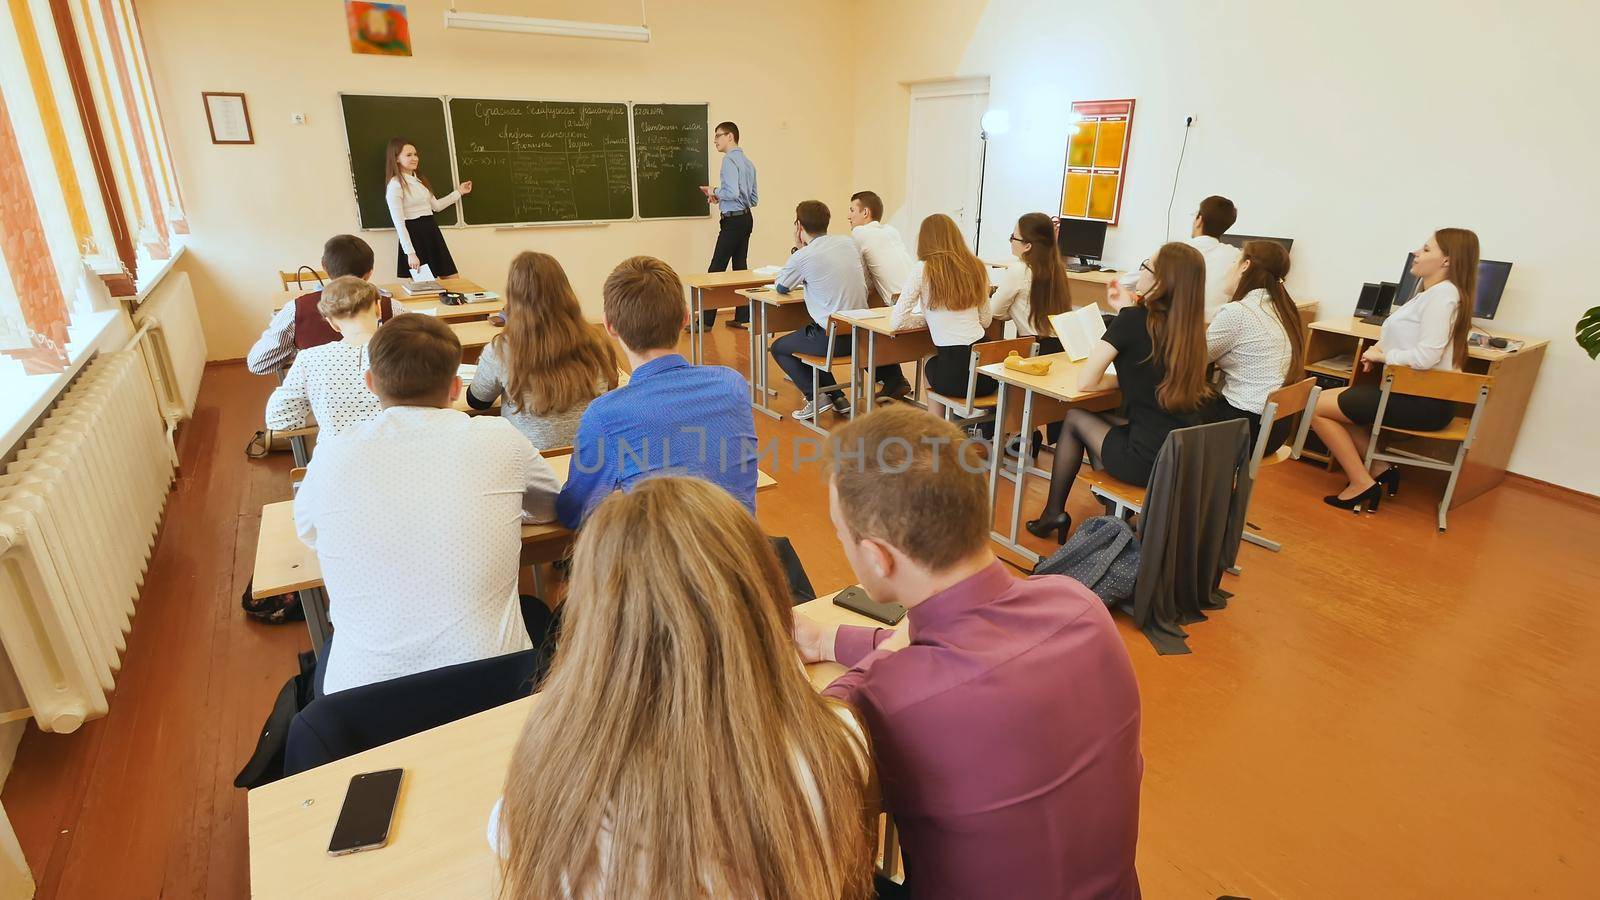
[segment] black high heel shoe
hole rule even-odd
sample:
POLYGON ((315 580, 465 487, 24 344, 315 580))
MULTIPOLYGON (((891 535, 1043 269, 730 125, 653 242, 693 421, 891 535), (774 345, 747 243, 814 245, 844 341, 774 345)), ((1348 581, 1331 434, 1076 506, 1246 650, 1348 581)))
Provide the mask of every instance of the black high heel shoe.
POLYGON ((1377 482, 1359 494, 1349 499, 1341 499, 1338 494, 1324 496, 1324 503, 1337 508, 1349 510, 1359 515, 1364 504, 1367 508, 1367 512, 1374 513, 1378 510, 1382 495, 1382 482, 1377 482))
POLYGON ((1398 466, 1391 466, 1375 478, 1376 483, 1384 486, 1389 497, 1396 497, 1400 481, 1400 471, 1398 466))
POLYGON ((1064 544, 1072 520, 1067 513, 1063 512, 1052 517, 1030 520, 1025 523, 1026 529, 1034 536, 1040 538, 1049 538, 1052 532, 1056 532, 1056 539, 1059 544, 1064 544))

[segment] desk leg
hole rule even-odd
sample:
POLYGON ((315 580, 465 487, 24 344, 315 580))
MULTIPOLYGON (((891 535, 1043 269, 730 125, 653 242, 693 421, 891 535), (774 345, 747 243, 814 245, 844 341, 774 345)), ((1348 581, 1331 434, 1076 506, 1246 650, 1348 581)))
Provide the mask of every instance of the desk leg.
POLYGON ((317 587, 302 590, 297 592, 310 636, 313 651, 319 663, 323 661, 326 643, 331 634, 331 629, 328 617, 328 602, 325 588, 317 587))
POLYGON ((853 322, 850 326, 852 339, 851 346, 849 399, 850 403, 849 420, 854 420, 859 402, 858 373, 859 359, 857 355, 860 349, 861 330, 853 322))
POLYGON ((307 435, 297 435, 291 438, 291 449, 295 467, 303 468, 309 465, 309 453, 307 445, 307 435))
POLYGON ((863 375, 863 403, 868 413, 872 412, 875 406, 876 332, 868 330, 868 344, 867 363, 863 375))
POLYGON ((993 514, 997 496, 997 488, 1000 466, 1007 440, 1007 436, 1005 432, 1006 398, 1009 391, 1009 384, 1000 383, 995 416, 995 429, 990 451, 988 482, 988 507, 990 511, 991 534, 993 534, 993 514))
POLYGON ((695 365, 702 364, 704 324, 702 320, 703 308, 703 288, 694 288, 691 292, 691 313, 690 320, 691 346, 691 363, 695 365))
MULTIPOLYGON (((758 304, 754 299, 748 298, 747 306, 749 319, 748 330, 748 363, 749 381, 751 389, 751 404, 759 409, 761 404, 758 398, 762 388, 758 367, 757 351, 758 339, 757 328, 758 304)), ((763 315, 761 329, 765 327, 765 320, 763 315)))
MULTIPOLYGON (((1013 495, 1008 534, 1003 537, 994 534, 992 538, 1005 547, 1015 552, 1025 559, 1036 563, 1040 556, 1017 543, 1020 528, 1022 499, 1025 489, 1028 467, 1019 461, 1013 495)), ((1027 435, 1032 434, 1033 390, 1024 388, 1024 393, 1022 414, 1018 434, 1027 435)), ((997 444, 994 450, 996 458, 1004 454, 1004 444, 997 444)), ((996 432, 997 438, 1002 428, 997 427, 996 432)))
POLYGON ((769 362, 771 338, 767 316, 768 304, 751 302, 750 325, 753 342, 753 353, 758 362, 753 365, 753 372, 758 373, 758 382, 754 385, 758 399, 753 404, 756 410, 774 419, 782 419, 782 414, 772 409, 769 403, 769 398, 777 392, 768 388, 770 367, 769 362), (759 341, 755 341, 756 319, 760 315, 759 341))

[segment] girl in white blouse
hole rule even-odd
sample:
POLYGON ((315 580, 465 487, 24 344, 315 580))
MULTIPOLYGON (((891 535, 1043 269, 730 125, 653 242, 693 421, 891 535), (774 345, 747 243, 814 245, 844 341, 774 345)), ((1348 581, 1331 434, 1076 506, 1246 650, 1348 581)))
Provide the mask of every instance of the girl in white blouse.
POLYGON ((1067 274, 1056 247, 1054 222, 1044 213, 1033 212, 1020 216, 1010 240, 1011 252, 1016 258, 1005 270, 990 303, 994 318, 1011 317, 1019 337, 1038 336, 1040 355, 1059 352, 1063 349, 1048 320, 1049 316, 1068 311, 1071 307, 1067 274))
MULTIPOLYGON (((891 310, 891 328, 898 330, 926 326, 937 351, 925 366, 930 389, 947 396, 966 397, 973 344, 984 340, 993 315, 987 302, 989 285, 986 266, 966 247, 965 240, 954 220, 941 213, 928 216, 920 227, 917 250, 918 261, 891 310)), ((985 396, 995 393, 998 384, 986 376, 979 376, 975 396, 985 396)))
POLYGON ((340 340, 299 351, 282 383, 273 391, 266 406, 265 423, 270 430, 296 429, 308 425, 308 414, 314 415, 321 434, 332 435, 375 418, 380 409, 379 399, 364 383, 369 364, 367 346, 379 326, 379 297, 376 287, 359 277, 343 276, 333 279, 321 292, 316 309, 340 336, 340 340))
MULTIPOLYGON (((1477 234, 1464 228, 1446 228, 1436 231, 1414 255, 1411 274, 1420 280, 1422 291, 1394 311, 1383 324, 1380 340, 1362 354, 1361 371, 1389 364, 1424 370, 1459 370, 1467 354, 1467 342, 1480 253, 1477 234)), ((1331 506, 1358 511, 1364 504, 1370 513, 1378 510, 1381 484, 1392 497, 1398 486, 1398 469, 1380 461, 1370 473, 1363 463, 1382 388, 1372 381, 1321 393, 1312 425, 1350 480, 1344 491, 1323 498, 1331 506)), ((1454 416, 1454 404, 1449 401, 1392 393, 1385 411, 1385 425, 1427 431, 1442 429, 1454 416)))
MULTIPOLYGON (((1208 357, 1224 376, 1219 399, 1212 404, 1210 420, 1244 419, 1249 423, 1252 446, 1257 438, 1267 398, 1274 391, 1301 378, 1304 362, 1304 342, 1298 310, 1283 284, 1290 267, 1289 253, 1281 245, 1267 241, 1248 241, 1240 257, 1224 275, 1222 287, 1230 299, 1217 310, 1207 329, 1208 357)), ((1268 453, 1282 445, 1291 419, 1272 431, 1268 453)))
POLYGON ((403 279, 410 278, 410 270, 426 264, 437 279, 452 276, 458 272, 433 214, 455 204, 472 190, 472 181, 462 182, 456 190, 442 198, 436 198, 426 177, 418 174, 420 159, 416 146, 403 137, 390 139, 386 153, 386 201, 399 241, 397 276, 403 279))

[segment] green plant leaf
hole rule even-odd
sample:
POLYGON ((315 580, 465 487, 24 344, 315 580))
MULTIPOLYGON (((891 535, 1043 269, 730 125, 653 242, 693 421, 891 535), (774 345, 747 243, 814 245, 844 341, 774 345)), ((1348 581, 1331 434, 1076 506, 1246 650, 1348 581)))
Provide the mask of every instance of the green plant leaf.
POLYGON ((1579 344, 1592 359, 1600 359, 1600 305, 1588 310, 1576 324, 1576 339, 1579 344))

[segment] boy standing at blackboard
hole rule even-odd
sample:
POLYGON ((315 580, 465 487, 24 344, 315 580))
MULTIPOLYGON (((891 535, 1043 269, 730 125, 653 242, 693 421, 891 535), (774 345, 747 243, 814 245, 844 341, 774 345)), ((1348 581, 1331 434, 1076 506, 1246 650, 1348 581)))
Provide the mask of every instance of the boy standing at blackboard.
MULTIPOLYGON (((738 125, 726 120, 715 127, 714 146, 724 155, 719 176, 721 185, 700 187, 710 204, 717 207, 720 213, 719 232, 708 273, 727 271, 730 264, 735 271, 748 269, 748 247, 753 228, 753 208, 758 202, 756 169, 740 146, 738 125)), ((749 311, 747 307, 738 307, 729 327, 747 327, 749 311)), ((715 309, 703 311, 701 326, 710 326, 715 320, 717 313, 715 309)))

